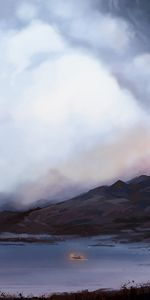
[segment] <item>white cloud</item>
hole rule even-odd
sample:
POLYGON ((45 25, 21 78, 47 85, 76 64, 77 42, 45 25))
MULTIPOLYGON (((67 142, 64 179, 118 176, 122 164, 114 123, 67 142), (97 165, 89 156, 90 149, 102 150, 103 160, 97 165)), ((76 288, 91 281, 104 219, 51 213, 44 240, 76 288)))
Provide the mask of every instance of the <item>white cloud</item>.
POLYGON ((38 17, 38 6, 35 2, 35 4, 27 2, 25 2, 23 1, 17 8, 16 15, 19 20, 24 21, 30 21, 38 17))
MULTIPOLYGON (((11 187, 20 182, 32 180, 41 176, 50 168, 59 170, 59 166, 67 160, 72 159, 76 153, 87 149, 98 142, 99 143, 103 142, 103 136, 107 137, 117 135, 136 124, 143 118, 134 98, 129 92, 121 89, 114 78, 110 74, 101 63, 92 58, 75 50, 68 48, 66 54, 55 59, 50 58, 43 63, 33 69, 23 70, 16 78, 13 85, 10 89, 7 98, 2 98, 1 103, 3 106, 5 101, 11 103, 6 108, 13 120, 11 127, 7 124, 3 124, 3 129, 8 138, 7 143, 4 136, 0 135, 4 151, 7 146, 7 152, 3 151, 3 160, 6 163, 1 166, 4 171, 0 189, 11 187), (11 172, 9 170, 9 164, 14 166, 11 172), (11 149, 11 155, 9 155, 9 149, 11 149)), ((11 74, 8 74, 7 82, 11 82, 11 74)), ((97 160, 92 163, 97 164, 97 160)), ((101 161, 101 154, 99 158, 101 161)))
POLYGON ((7 54, 6 52, 8 62, 13 65, 16 73, 22 71, 31 65, 33 60, 35 56, 41 53, 53 54, 57 54, 65 49, 65 44, 58 32, 51 26, 47 24, 37 20, 37 21, 32 22, 26 27, 21 30, 13 31, 11 35, 8 35, 8 38, 6 48, 7 54))
MULTIPOLYGON (((30 21, 25 27, 17 29, 6 29, 0 32, 0 62, 1 66, 0 83, 0 136, 1 143, 0 152, 0 166, 1 170, 0 191, 11 190, 17 185, 25 182, 37 180, 50 170, 56 169, 61 173, 63 178, 69 177, 73 181, 81 181, 83 185, 88 181, 95 182, 105 177, 106 180, 121 174, 126 161, 130 159, 130 142, 126 138, 127 148, 124 143, 124 150, 120 145, 120 138, 127 132, 132 131, 141 122, 147 125, 147 116, 139 106, 137 100, 129 90, 121 88, 116 79, 110 72, 108 67, 103 63, 101 58, 92 56, 90 52, 85 52, 80 43, 75 46, 69 46, 59 28, 59 21, 63 19, 62 25, 66 35, 76 40, 89 43, 91 47, 117 53, 127 51, 132 33, 126 22, 120 19, 93 13, 89 16, 89 2, 82 1, 82 6, 76 7, 75 1, 67 2, 63 12, 60 8, 63 2, 59 1, 51 1, 49 6, 51 11, 59 20, 56 26, 37 19, 33 20, 38 15, 32 14, 30 21), (123 164, 121 164, 121 155, 114 155, 117 148, 124 153, 123 164), (44 58, 40 61, 39 56, 45 54, 44 58), (91 153, 92 148, 92 160, 87 153, 91 153), (111 162, 109 169, 108 165, 109 159, 111 162), (82 162, 86 167, 82 168, 82 162), (113 151, 108 151, 112 147, 113 151), (115 144, 120 146, 113 146, 115 144)), ((134 68, 138 70, 138 76, 140 76, 141 64, 143 70, 143 62, 136 60, 134 68)), ((136 145, 139 146, 136 135, 136 145)), ((137 150, 137 160, 140 155, 137 150)), ((131 133, 128 138, 133 138, 131 133)), ((144 152, 142 148, 142 156, 144 152)))

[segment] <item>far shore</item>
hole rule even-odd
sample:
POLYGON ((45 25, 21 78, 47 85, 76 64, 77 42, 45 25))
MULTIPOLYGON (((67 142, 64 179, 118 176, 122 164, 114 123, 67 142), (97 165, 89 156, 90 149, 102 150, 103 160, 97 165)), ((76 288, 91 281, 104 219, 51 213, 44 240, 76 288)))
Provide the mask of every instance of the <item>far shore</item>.
POLYGON ((64 234, 56 235, 44 233, 35 234, 33 233, 27 233, 5 232, 1 232, 0 235, 0 246, 1 244, 30 243, 57 244, 57 243, 66 241, 72 239, 85 238, 92 239, 90 247, 91 246, 111 246, 111 247, 118 243, 123 244, 141 243, 146 245, 150 245, 150 229, 148 228, 144 229, 138 228, 133 228, 133 229, 108 232, 93 234, 94 235, 88 234, 84 235, 74 234, 64 234))

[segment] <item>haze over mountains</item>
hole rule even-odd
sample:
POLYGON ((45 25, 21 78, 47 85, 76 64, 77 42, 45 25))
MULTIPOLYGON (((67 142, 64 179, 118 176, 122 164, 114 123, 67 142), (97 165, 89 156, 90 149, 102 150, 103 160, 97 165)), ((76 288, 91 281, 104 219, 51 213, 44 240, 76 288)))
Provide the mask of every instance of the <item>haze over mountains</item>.
POLYGON ((124 182, 120 180, 109 186, 101 186, 89 191, 86 193, 78 196, 67 201, 51 204, 44 208, 38 208, 24 212, 12 212, 4 211, 0 213, 0 232, 32 233, 66 234, 77 234, 86 235, 118 233, 121 231, 136 230, 145 230, 150 227, 150 176, 142 175, 144 176, 137 177, 127 182, 124 182))

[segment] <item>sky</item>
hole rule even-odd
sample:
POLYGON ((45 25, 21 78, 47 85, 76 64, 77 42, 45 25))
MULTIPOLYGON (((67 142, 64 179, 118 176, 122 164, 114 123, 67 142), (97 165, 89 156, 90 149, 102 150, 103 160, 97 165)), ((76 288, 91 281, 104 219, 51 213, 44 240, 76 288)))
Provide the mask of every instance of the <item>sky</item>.
POLYGON ((96 186, 113 182, 119 178, 125 180, 141 174, 150 174, 150 68, 150 43, 149 39, 150 5, 147 0, 44 0, 0 0, 0 167, 0 207, 9 206, 13 203, 19 207, 32 205, 38 200, 42 199, 55 200, 63 200, 96 186))

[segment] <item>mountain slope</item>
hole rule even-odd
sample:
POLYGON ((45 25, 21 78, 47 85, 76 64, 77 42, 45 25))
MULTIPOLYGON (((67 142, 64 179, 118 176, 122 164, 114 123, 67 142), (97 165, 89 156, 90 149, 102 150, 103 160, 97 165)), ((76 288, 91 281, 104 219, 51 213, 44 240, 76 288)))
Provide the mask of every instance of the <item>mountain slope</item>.
POLYGON ((69 234, 79 234, 88 235, 106 233, 116 233, 122 230, 127 230, 131 229, 135 230, 138 228, 150 228, 150 176, 141 176, 128 182, 118 181, 110 186, 104 186, 93 189, 86 193, 72 199, 60 203, 52 204, 45 208, 33 210, 24 213, 4 212, 0 212, 0 231, 6 231, 22 233, 22 232, 31 233, 69 234))

